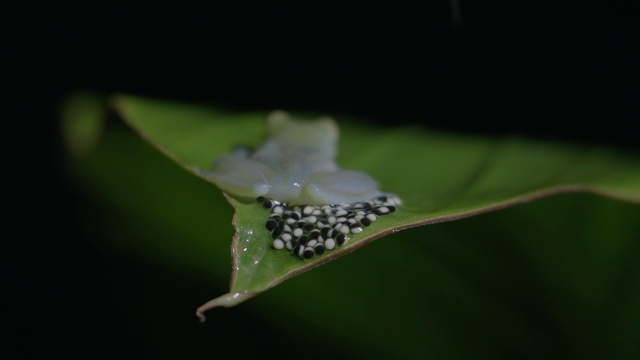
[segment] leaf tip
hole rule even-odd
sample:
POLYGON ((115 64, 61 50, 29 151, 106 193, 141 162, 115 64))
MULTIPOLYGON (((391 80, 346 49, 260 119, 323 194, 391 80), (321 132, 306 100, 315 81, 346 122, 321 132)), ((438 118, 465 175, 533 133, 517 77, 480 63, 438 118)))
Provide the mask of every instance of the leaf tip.
POLYGON ((206 310, 200 310, 200 308, 199 307, 196 311, 196 316, 197 316, 200 323, 204 323, 206 321, 206 317, 204 316, 204 312, 202 312, 206 310))
POLYGON ((200 322, 205 322, 206 318, 204 315, 205 312, 213 308, 222 306, 227 307, 231 307, 236 305, 257 295, 259 293, 255 293, 244 291, 245 292, 228 293, 213 299, 207 302, 196 309, 196 315, 199 319, 200 322))

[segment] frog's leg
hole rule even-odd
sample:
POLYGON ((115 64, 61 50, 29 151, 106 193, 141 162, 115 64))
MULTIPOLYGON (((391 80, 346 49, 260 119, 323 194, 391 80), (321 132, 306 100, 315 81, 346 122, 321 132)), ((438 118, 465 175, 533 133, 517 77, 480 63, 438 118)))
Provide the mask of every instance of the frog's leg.
POLYGON ((310 175, 308 183, 303 189, 300 195, 301 201, 311 204, 340 204, 368 200, 373 198, 379 195, 378 184, 372 177, 362 172, 351 170, 343 170, 335 172, 317 172, 310 175))
POLYGON ((230 155, 225 155, 215 159, 214 164, 213 171, 201 172, 204 176, 212 181, 220 188, 229 194, 241 197, 257 197, 267 194, 270 188, 270 185, 265 175, 273 171, 265 165, 254 160, 238 156, 230 155))

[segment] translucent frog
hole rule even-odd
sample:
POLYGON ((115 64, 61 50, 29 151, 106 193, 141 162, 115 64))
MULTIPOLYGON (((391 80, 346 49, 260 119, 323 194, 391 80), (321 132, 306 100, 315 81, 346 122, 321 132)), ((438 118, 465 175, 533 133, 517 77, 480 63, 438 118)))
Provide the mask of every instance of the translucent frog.
POLYGON ((335 161, 339 135, 338 126, 332 118, 324 117, 314 120, 294 120, 284 111, 273 111, 266 119, 267 135, 264 141, 254 152, 240 151, 219 157, 214 161, 213 170, 201 173, 224 191, 234 196, 242 198, 256 198, 260 196, 292 205, 308 205, 341 204, 368 200, 380 195, 377 182, 370 176, 360 171, 340 169, 335 161))

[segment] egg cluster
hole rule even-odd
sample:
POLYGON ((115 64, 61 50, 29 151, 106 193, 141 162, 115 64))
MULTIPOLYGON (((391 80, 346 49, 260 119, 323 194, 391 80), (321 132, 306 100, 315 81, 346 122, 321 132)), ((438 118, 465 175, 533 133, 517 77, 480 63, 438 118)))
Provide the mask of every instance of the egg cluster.
POLYGON ((298 205, 290 206, 275 200, 258 197, 257 200, 264 208, 269 210, 271 214, 265 226, 271 232, 273 239, 273 248, 278 250, 287 249, 295 256, 308 259, 345 244, 351 235, 361 233, 365 227, 369 226, 381 216, 393 213, 401 202, 400 198, 394 195, 387 194, 370 200, 351 204, 329 205, 298 205))

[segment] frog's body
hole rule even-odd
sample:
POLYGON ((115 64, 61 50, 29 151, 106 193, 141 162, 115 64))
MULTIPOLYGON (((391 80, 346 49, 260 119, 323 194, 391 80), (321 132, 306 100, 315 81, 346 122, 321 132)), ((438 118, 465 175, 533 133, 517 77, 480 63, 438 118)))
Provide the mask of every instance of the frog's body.
POLYGON ((380 195, 377 182, 367 174, 351 170, 340 170, 335 161, 339 132, 336 122, 329 118, 323 118, 313 121, 298 121, 290 119, 288 115, 280 110, 270 114, 267 119, 267 138, 254 153, 239 152, 235 154, 221 156, 215 160, 213 171, 203 173, 225 192, 238 197, 256 197, 261 196, 293 205, 300 204, 316 205, 349 203, 367 200, 380 195))

